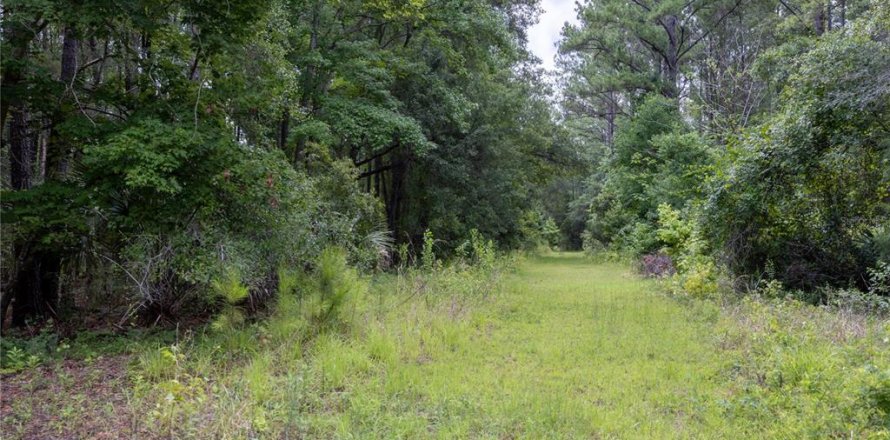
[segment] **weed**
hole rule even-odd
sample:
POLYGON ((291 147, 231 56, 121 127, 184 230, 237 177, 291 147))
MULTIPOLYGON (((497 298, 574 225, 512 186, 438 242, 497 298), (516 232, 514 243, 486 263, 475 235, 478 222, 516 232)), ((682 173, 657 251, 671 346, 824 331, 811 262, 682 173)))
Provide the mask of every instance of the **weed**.
POLYGON ((136 361, 138 373, 145 379, 152 381, 156 381, 174 378, 177 374, 177 369, 183 356, 176 345, 160 347, 154 350, 149 350, 139 354, 136 361))
POLYGON ((10 348, 4 350, 3 363, 3 367, 0 371, 0 374, 7 374, 17 372, 23 370, 32 368, 40 364, 41 358, 33 354, 28 353, 18 346, 11 346, 10 348))

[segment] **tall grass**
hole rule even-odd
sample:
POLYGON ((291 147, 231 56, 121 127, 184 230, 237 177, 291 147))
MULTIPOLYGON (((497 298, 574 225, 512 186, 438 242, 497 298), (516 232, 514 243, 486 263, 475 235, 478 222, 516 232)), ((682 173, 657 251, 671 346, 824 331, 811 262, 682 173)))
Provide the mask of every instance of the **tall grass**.
POLYGON ((264 320, 246 321, 238 305, 247 292, 235 271, 212 283, 225 308, 208 329, 182 336, 176 345, 149 350, 138 356, 131 369, 136 382, 134 405, 145 408, 139 429, 161 436, 217 438, 326 436, 349 432, 350 428, 325 413, 345 411, 355 403, 350 394, 362 380, 375 380, 392 373, 394 379, 385 386, 400 389, 420 382, 415 373, 398 372, 406 365, 423 365, 469 345, 471 311, 495 291, 503 263, 494 256, 493 244, 477 237, 467 241, 470 251, 465 258, 446 265, 436 259, 430 241, 421 267, 402 267, 397 274, 378 276, 372 284, 348 265, 344 251, 334 248, 324 250, 310 271, 278 270, 279 294, 274 310, 264 320))
POLYGON ((637 278, 627 264, 593 263, 578 254, 552 254, 519 262, 519 270, 504 278, 508 263, 480 242, 468 242, 463 257, 446 264, 430 255, 426 264, 367 279, 349 269, 340 250, 326 251, 310 271, 281 271, 278 303, 269 318, 180 336, 179 343, 140 355, 133 365, 135 407, 141 408, 140 430, 161 437, 228 438, 837 438, 888 438, 890 406, 890 322, 782 300, 753 300, 723 304, 708 299, 662 295, 656 281, 637 278))

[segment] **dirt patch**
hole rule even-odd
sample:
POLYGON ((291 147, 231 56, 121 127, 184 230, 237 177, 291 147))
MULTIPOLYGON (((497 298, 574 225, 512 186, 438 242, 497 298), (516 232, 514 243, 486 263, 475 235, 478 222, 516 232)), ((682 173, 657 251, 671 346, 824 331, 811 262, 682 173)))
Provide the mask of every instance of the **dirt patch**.
POLYGON ((115 356, 87 361, 61 361, 19 373, 3 377, 0 386, 0 429, 5 439, 98 439, 143 438, 149 436, 138 428, 139 424, 130 405, 127 365, 130 356, 115 356))

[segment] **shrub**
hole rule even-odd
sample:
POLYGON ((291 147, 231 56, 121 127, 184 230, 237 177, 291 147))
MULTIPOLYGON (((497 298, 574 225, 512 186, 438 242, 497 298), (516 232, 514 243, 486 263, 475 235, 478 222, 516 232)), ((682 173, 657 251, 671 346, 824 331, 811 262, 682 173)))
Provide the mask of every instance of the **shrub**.
POLYGON ((885 207, 889 178, 886 160, 890 90, 866 79, 885 74, 890 64, 890 51, 880 26, 861 26, 846 32, 829 33, 808 50, 789 60, 792 70, 783 93, 783 108, 758 127, 752 127, 739 142, 729 146, 729 161, 716 174, 706 201, 708 237, 722 249, 730 269, 735 275, 757 276, 771 260, 776 266, 776 276, 787 288, 811 290, 826 284, 838 287, 864 287, 861 282, 867 278, 866 268, 873 267, 886 243, 880 232, 889 221, 885 207))
POLYGON ((879 261, 876 266, 867 270, 869 275, 869 293, 876 295, 890 296, 890 263, 879 261))
POLYGON ((696 220, 685 218, 681 212, 666 204, 661 204, 658 209, 659 217, 656 234, 660 241, 665 244, 663 251, 673 258, 676 265, 676 272, 672 281, 672 287, 675 292, 703 297, 712 296, 718 292, 720 274, 713 257, 709 255, 706 241, 702 239, 696 220))
POLYGON ((620 250, 634 256, 640 255, 658 250, 660 244, 656 233, 656 229, 650 224, 644 221, 639 221, 623 229, 615 241, 614 245, 620 250))
POLYGON ((680 212, 674 209, 669 205, 664 203, 659 205, 658 210, 658 227, 656 231, 656 235, 660 241, 664 244, 666 252, 670 255, 677 257, 683 254, 689 246, 688 242, 693 233, 694 227, 692 222, 684 220, 680 212))
POLYGON ((230 268, 226 272, 223 278, 215 280, 211 283, 215 294, 223 304, 223 309, 214 321, 213 328, 221 331, 231 330, 236 326, 244 321, 244 317, 242 311, 236 306, 249 297, 249 289, 241 282, 241 278, 236 268, 230 268))
POLYGON ((692 296, 707 297, 717 294, 719 289, 718 278, 718 273, 715 264, 711 261, 707 259, 696 259, 694 260, 684 260, 683 269, 683 274, 678 281, 684 292, 692 296))
POLYGON ((522 247, 527 250, 536 251, 542 248, 550 249, 555 247, 559 244, 561 231, 554 220, 551 216, 544 213, 542 209, 530 209, 523 212, 519 220, 519 231, 522 238, 522 247))
POLYGON ((426 270, 432 270, 436 265, 436 255, 434 250, 435 240, 432 231, 426 230, 423 235, 423 247, 421 255, 421 267, 426 270))
POLYGON ((356 270, 348 265, 345 252, 339 248, 331 247, 322 252, 317 261, 307 291, 302 294, 301 305, 303 315, 313 327, 316 333, 334 329, 347 330, 355 316, 357 303, 360 297, 365 294, 367 287, 366 282, 360 278, 356 270))
POLYGON ((599 240, 593 236, 590 232, 585 230, 581 235, 582 241, 582 248, 584 252, 588 255, 593 256, 598 254, 602 252, 606 249, 605 245, 599 240))
POLYGON ((0 374, 12 373, 32 368, 48 360, 63 349, 68 347, 65 343, 59 344, 59 336, 56 332, 51 319, 46 326, 42 327, 36 335, 25 339, 21 339, 4 335, 0 340, 0 374))
POLYGON ((496 251, 495 246, 492 240, 486 240, 477 229, 472 229, 470 232, 470 237, 469 241, 472 252, 472 264, 482 270, 489 270, 494 267, 496 260, 496 251))
POLYGON ((645 276, 661 277, 673 275, 676 271, 672 259, 667 255, 662 253, 646 254, 640 259, 641 271, 645 276))
POLYGON ((873 294, 874 293, 865 292, 852 288, 841 289, 833 288, 823 288, 819 295, 824 298, 825 304, 833 308, 853 313, 874 315, 879 316, 887 316, 890 312, 890 298, 873 294))

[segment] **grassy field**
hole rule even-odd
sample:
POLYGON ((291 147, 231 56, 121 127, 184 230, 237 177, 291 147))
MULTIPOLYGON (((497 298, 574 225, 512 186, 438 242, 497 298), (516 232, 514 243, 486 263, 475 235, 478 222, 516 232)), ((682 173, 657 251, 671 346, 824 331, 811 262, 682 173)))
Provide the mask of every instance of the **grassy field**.
POLYGON ((3 438, 91 437, 268 438, 890 438, 890 324, 885 320, 784 302, 740 301, 726 304, 664 296, 655 281, 639 279, 626 265, 594 263, 577 254, 555 254, 521 261, 514 272, 497 279, 470 270, 381 277, 373 281, 338 327, 315 333, 295 302, 283 301, 275 315, 265 321, 229 329, 167 336, 167 341, 142 341, 115 355, 90 354, 86 360, 55 361, 4 379, 3 438))

